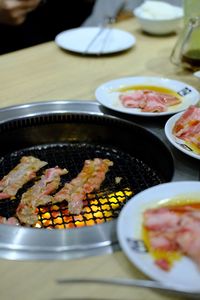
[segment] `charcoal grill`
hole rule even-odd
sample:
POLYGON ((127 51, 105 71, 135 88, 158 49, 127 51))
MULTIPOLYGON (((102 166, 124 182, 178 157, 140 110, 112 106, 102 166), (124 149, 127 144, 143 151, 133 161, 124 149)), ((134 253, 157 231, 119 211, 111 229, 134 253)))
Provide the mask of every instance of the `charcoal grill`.
MULTIPOLYGON (((38 207, 38 221, 34 229, 21 226, 0 225, 0 257, 11 259, 67 259, 113 251, 118 245, 115 229, 116 219, 125 203, 135 194, 151 186, 170 181, 174 171, 174 165, 171 153, 162 141, 141 126, 101 112, 95 103, 85 103, 76 101, 70 102, 56 102, 47 102, 7 108, 0 111, 0 135, 1 139, 0 160, 0 179, 9 172, 19 161, 23 155, 32 155, 48 162, 49 167, 59 166, 68 169, 69 173, 62 178, 62 184, 71 180, 80 172, 85 160, 97 157, 110 159, 115 163, 110 169, 99 191, 89 194, 84 201, 84 209, 81 214, 75 216, 70 214, 66 202, 38 207)), ((14 200, 8 200, 0 202, 0 215, 7 217, 13 216, 20 200, 21 194, 29 187, 30 183, 21 189, 14 200)))

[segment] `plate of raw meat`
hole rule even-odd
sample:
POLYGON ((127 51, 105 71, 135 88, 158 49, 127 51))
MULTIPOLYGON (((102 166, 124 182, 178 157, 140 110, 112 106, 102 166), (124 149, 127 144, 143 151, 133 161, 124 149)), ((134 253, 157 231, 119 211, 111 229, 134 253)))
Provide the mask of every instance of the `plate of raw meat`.
POLYGON ((192 105, 191 104, 184 112, 178 113, 171 117, 167 122, 165 126, 165 133, 168 140, 178 149, 186 154, 200 160, 200 107, 192 105))
POLYGON ((180 181, 161 184, 147 189, 139 193, 129 200, 120 213, 117 224, 117 234, 120 245, 125 254, 134 265, 149 277, 169 285, 181 291, 186 291, 189 289, 195 292, 199 291, 200 273, 200 182, 196 181, 180 181))
POLYGON ((197 104, 200 98, 199 92, 193 87, 183 82, 166 78, 153 77, 147 76, 145 77, 139 76, 137 77, 127 77, 114 80, 104 83, 96 89, 95 94, 97 101, 104 106, 110 109, 120 112, 134 115, 151 116, 157 116, 174 114, 188 108, 188 106, 197 104))

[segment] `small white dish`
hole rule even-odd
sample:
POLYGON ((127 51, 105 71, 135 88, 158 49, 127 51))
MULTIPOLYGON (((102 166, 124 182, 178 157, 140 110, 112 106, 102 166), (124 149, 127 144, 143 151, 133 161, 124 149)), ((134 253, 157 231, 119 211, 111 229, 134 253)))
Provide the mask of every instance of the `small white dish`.
POLYGON ((134 36, 128 32, 122 30, 111 28, 112 29, 106 28, 98 35, 100 31, 100 27, 81 27, 64 31, 58 34, 55 39, 55 43, 60 47, 66 50, 78 53, 94 55, 97 54, 109 54, 126 50, 130 48, 136 44, 136 40, 134 36), (94 41, 88 49, 88 47, 93 39, 94 41), (97 36, 95 40, 94 39, 97 36))
POLYGON ((142 233, 143 212, 149 208, 155 208, 160 204, 166 203, 171 199, 178 197, 186 197, 188 196, 200 202, 200 182, 190 181, 186 181, 184 182, 173 182, 161 184, 142 191, 129 200, 120 213, 117 223, 117 234, 120 245, 123 251, 129 259, 137 268, 150 277, 165 284, 172 286, 181 291, 186 291, 190 289, 194 291, 199 289, 200 275, 200 271, 193 261, 184 255, 177 261, 175 261, 170 271, 167 272, 162 270, 155 264, 152 256, 147 252, 143 242, 142 233))
POLYGON ((165 134, 170 143, 175 147, 184 153, 192 157, 200 160, 200 155, 195 153, 192 149, 190 149, 182 139, 178 139, 172 132, 173 132, 173 128, 176 122, 181 116, 184 113, 182 112, 177 114, 176 114, 170 118, 168 120, 165 125, 164 131, 165 129, 165 134))
POLYGON ((183 82, 166 78, 158 77, 139 76, 137 77, 126 77, 117 79, 104 83, 96 89, 95 94, 97 101, 104 106, 108 108, 116 111, 133 115, 150 116, 154 117, 173 114, 185 110, 188 106, 196 104, 200 99, 200 95, 198 91, 193 87, 183 82), (130 108, 124 107, 119 99, 120 92, 119 89, 128 87, 137 86, 135 85, 151 86, 155 86, 167 88, 177 93, 182 95, 181 98, 182 102, 180 104, 168 107, 167 111, 163 112, 141 112, 141 110, 137 108, 130 108))
POLYGON ((175 6, 170 4, 163 1, 146 1, 141 5, 134 10, 134 14, 138 21, 143 31, 155 35, 163 35, 175 32, 181 27, 184 13, 182 7, 175 6))

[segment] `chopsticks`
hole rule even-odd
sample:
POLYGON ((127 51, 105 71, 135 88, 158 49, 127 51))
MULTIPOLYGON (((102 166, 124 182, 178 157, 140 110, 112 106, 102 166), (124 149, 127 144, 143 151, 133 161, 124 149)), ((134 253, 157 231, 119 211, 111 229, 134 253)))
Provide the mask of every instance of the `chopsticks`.
POLYGON ((102 25, 101 23, 97 32, 91 40, 84 51, 83 50, 83 54, 89 54, 91 48, 101 35, 106 31, 105 36, 102 41, 102 43, 100 49, 95 54, 99 55, 103 53, 106 44, 112 29, 111 27, 108 27, 108 25, 111 25, 115 23, 119 14, 124 10, 126 3, 126 1, 123 1, 119 8, 117 10, 112 16, 105 16, 102 25))
MULTIPOLYGON (((108 24, 109 20, 110 19, 105 18, 104 22, 99 28, 99 29, 95 35, 89 43, 86 48, 84 52, 82 53, 84 54, 88 54, 90 49, 95 42, 98 38, 103 32, 108 24)), ((100 55, 102 50, 102 48, 99 53, 100 55)))

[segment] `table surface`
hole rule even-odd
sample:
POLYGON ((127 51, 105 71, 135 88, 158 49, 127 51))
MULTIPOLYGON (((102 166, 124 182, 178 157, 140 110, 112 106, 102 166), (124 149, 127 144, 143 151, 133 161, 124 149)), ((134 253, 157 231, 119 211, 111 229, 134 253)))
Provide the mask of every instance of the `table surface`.
MULTIPOLYGON (((51 42, 1 56, 0 61, 1 70, 0 75, 1 86, 0 91, 0 108, 25 103, 54 100, 83 100, 95 101, 94 93, 96 88, 104 82, 126 76, 161 76, 184 81, 199 89, 198 79, 194 78, 191 72, 178 68, 170 63, 169 56, 177 38, 175 34, 163 37, 155 37, 142 33, 134 18, 117 23, 115 27, 127 30, 137 38, 137 44, 131 49, 122 53, 99 57, 88 57, 67 52, 58 48, 55 43, 51 42)), ((114 277, 145 278, 145 276, 132 265, 121 251, 117 251, 112 254, 65 261, 13 261, 1 260, 0 277, 0 298, 5 300, 9 299, 53 299, 124 299, 141 300, 147 297, 149 300, 184 299, 181 297, 139 288, 135 288, 91 285, 74 285, 60 286, 56 284, 56 279, 66 277, 114 277)))

